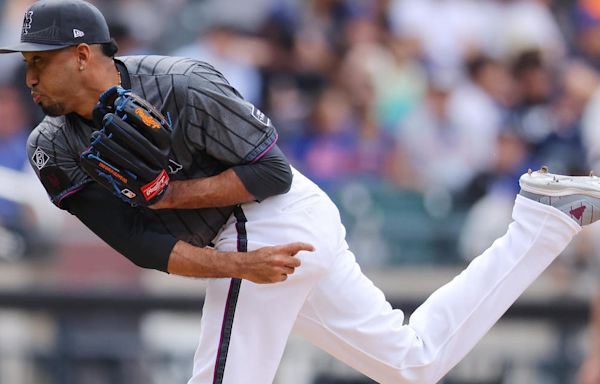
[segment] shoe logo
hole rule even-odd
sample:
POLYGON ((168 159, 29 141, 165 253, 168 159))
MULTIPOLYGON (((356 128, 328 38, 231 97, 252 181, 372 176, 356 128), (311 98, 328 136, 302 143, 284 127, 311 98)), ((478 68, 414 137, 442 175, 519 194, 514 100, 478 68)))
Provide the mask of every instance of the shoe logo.
POLYGON ((581 220, 583 214, 586 209, 586 206, 582 206, 571 210, 569 213, 578 220, 581 220))

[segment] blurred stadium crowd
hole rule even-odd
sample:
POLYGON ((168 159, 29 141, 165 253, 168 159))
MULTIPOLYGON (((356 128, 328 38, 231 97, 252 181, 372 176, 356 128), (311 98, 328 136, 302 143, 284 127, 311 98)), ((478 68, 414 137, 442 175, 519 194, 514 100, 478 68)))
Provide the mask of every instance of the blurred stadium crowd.
MULTIPOLYGON (((330 0, 296 1, 252 0, 239 7, 235 1, 97 1, 111 25, 112 33, 121 46, 120 55, 153 53, 193 57, 208 61, 220 69, 248 100, 252 101, 271 117, 280 131, 280 145, 294 165, 339 200, 355 243, 368 249, 380 243, 378 256, 362 258, 364 263, 454 261, 461 256, 473 257, 503 230, 506 219, 497 224, 481 218, 495 211, 504 212, 518 189, 517 178, 524 170, 546 164, 556 173, 581 174, 600 167, 600 135, 594 131, 600 94, 596 95, 600 65, 600 4, 592 0, 578 2, 533 0, 486 1, 466 0, 330 0), (396 207, 396 191, 411 202, 396 207), (464 227, 470 230, 467 242, 458 240, 464 227), (478 207, 469 217, 465 216, 473 206, 478 207)), ((1 56, 0 92, 1 166, 18 172, 27 167, 23 146, 28 133, 42 117, 23 86, 23 69, 19 55, 1 56)), ((0 213, 4 229, 20 234, 7 249, 24 250, 30 246, 28 216, 19 206, 2 199, 0 213)), ((23 10, 32 1, 4 0, 0 39, 8 43, 18 39, 23 10)))
MULTIPOLYGON (((554 173, 587 174, 591 169, 600 174, 600 1, 592 0, 173 0, 106 0, 94 2, 105 14, 123 55, 154 53, 197 58, 209 62, 222 71, 232 84, 271 118, 280 132, 280 145, 293 165, 319 184, 337 201, 347 225, 349 239, 364 266, 381 269, 391 265, 459 265, 480 253, 506 229, 520 174, 547 164, 554 173)), ((0 266, 36 259, 68 260, 80 229, 47 203, 30 169, 24 148, 28 134, 42 118, 24 86, 24 69, 19 55, 0 56, 0 262, 0 266), (57 240, 71 239, 71 249, 57 240)), ((18 41, 23 14, 31 0, 0 0, 0 43, 18 41)), ((598 236, 583 234, 564 262, 574 273, 597 264, 598 236)), ((594 283, 585 288, 593 295, 594 283)))
MULTIPOLYGON (((208 61, 221 70, 247 99, 258 105, 272 118, 280 132, 280 144, 294 165, 335 196, 352 180, 368 180, 368 186, 376 189, 388 184, 426 199, 425 213, 439 219, 495 194, 506 194, 510 201, 517 190, 517 178, 526 168, 547 164, 554 172, 578 174, 600 165, 600 135, 595 133, 594 103, 600 62, 600 5, 594 0, 569 5, 537 0, 523 1, 424 0, 374 1, 251 1, 238 8, 233 1, 108 1, 98 2, 111 24, 113 35, 121 45, 121 54, 153 53, 192 57, 208 61)), ((23 170, 26 160, 22 149, 27 134, 42 117, 30 101, 23 84, 23 70, 19 55, 2 56, 1 93, 2 154, 0 165, 13 170, 23 170)), ((4 1, 2 38, 8 42, 17 40, 22 11, 29 1, 4 1)), ((0 215, 8 227, 21 233, 27 222, 18 206, 3 201, 0 215)), ((364 193, 354 199, 369 198, 364 193)))

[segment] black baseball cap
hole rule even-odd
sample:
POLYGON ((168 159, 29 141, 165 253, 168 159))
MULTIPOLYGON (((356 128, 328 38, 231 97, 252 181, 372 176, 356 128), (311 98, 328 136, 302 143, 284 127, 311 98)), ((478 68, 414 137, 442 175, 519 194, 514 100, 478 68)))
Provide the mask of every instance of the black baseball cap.
POLYGON ((77 45, 82 43, 93 44, 103 44, 111 41, 109 30, 105 19, 101 12, 93 5, 83 0, 41 0, 34 3, 25 13, 21 35, 21 43, 7 47, 0 47, 0 53, 27 52, 50 51, 77 45))

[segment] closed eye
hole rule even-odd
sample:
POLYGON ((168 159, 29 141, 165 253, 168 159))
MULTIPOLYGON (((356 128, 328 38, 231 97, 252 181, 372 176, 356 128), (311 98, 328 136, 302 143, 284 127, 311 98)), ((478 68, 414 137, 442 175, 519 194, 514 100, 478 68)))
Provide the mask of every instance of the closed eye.
POLYGON ((38 64, 40 63, 42 59, 41 56, 35 56, 28 60, 25 58, 23 58, 23 62, 26 64, 38 64))

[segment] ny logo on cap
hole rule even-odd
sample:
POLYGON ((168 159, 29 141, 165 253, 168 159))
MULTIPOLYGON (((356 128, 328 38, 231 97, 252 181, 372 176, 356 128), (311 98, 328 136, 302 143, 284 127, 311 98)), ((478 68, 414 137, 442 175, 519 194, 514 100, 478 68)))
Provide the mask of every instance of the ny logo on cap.
POLYGON ((31 28, 32 21, 33 11, 27 11, 25 14, 23 24, 22 34, 24 35, 28 34, 28 32, 31 28))

